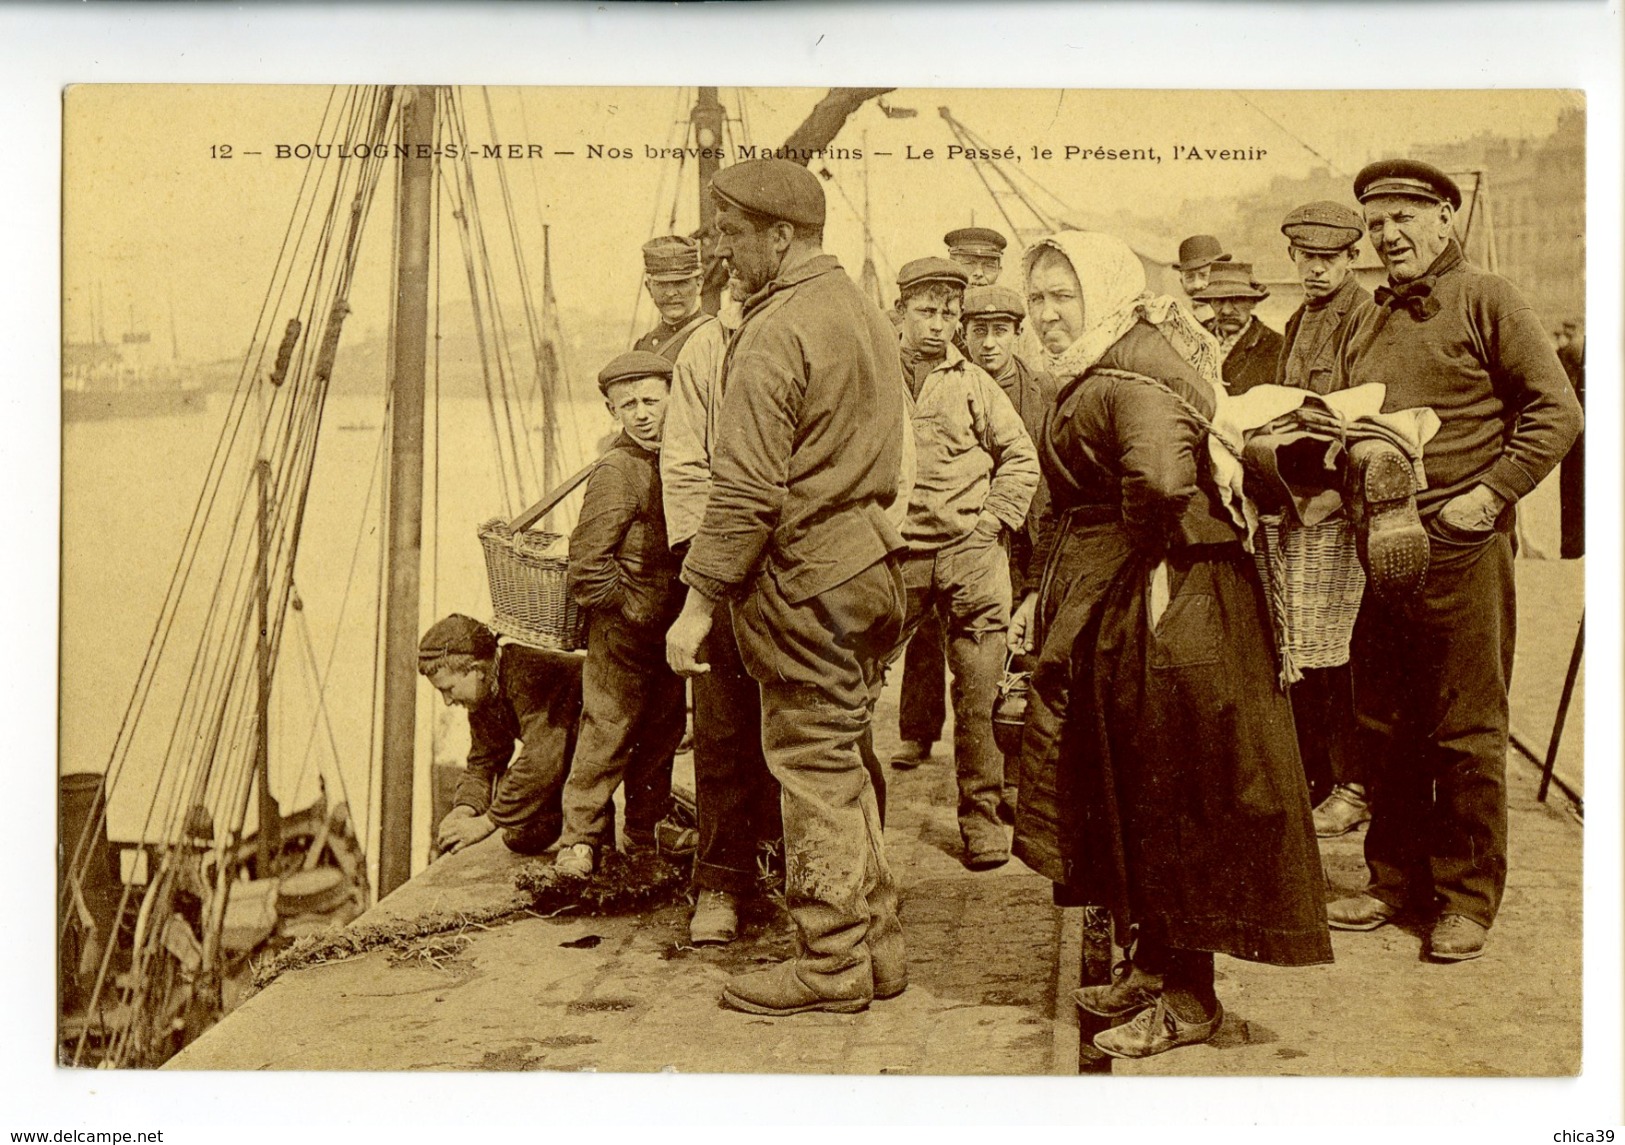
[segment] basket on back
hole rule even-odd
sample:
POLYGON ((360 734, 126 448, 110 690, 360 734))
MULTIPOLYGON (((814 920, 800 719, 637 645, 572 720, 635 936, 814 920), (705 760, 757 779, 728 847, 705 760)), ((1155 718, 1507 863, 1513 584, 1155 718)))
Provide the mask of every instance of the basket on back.
POLYGON ((477 530, 484 554, 494 614, 491 627, 500 635, 528 645, 551 650, 572 651, 585 646, 585 617, 568 590, 568 547, 566 538, 554 533, 528 531, 530 526, 543 517, 588 477, 596 463, 590 463, 513 520, 491 519, 477 530))
POLYGON ((1305 668, 1329 668, 1347 663, 1353 630, 1365 584, 1365 574, 1358 558, 1352 526, 1347 518, 1340 515, 1308 527, 1294 525, 1277 516, 1262 517, 1256 534, 1255 558, 1269 608, 1283 686, 1299 681, 1305 668))
POLYGON ((557 534, 514 530, 503 519, 493 519, 479 526, 494 614, 491 627, 499 634, 528 645, 554 650, 576 650, 584 644, 584 616, 568 592, 567 580, 568 565, 566 539, 557 534))

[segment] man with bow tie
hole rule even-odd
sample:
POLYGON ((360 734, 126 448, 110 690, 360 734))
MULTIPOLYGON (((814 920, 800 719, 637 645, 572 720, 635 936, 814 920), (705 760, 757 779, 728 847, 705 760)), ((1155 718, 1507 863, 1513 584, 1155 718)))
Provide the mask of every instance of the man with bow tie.
POLYGON ((1415 497, 1430 552, 1425 581, 1414 595, 1368 598, 1356 624, 1351 659, 1360 734, 1372 768, 1372 821, 1364 847, 1371 883, 1364 894, 1328 904, 1329 923, 1338 929, 1372 930, 1410 910, 1429 928, 1428 952, 1435 960, 1458 961, 1480 956, 1501 901, 1507 870, 1505 763, 1516 613, 1513 568, 1513 507, 1557 465, 1580 432, 1582 414, 1542 323, 1510 281, 1467 263, 1452 230, 1462 193, 1448 175, 1427 163, 1400 159, 1370 163, 1353 181, 1369 236, 1389 275, 1371 307, 1352 319, 1338 358, 1342 382, 1351 387, 1377 381, 1387 387, 1384 411, 1430 406, 1442 422, 1424 457, 1428 486, 1415 497))

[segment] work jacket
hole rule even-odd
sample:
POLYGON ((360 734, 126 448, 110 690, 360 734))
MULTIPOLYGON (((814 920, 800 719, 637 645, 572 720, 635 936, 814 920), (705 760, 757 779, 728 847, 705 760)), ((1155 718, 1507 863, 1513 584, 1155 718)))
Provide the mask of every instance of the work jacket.
POLYGON ((912 551, 932 551, 970 534, 985 511, 1013 532, 1022 530, 1039 478, 1036 447, 1005 391, 982 369, 969 361, 950 343, 943 359, 925 377, 909 408, 916 447, 916 478, 902 535, 912 551))
POLYGON ((848 580, 904 544, 887 512, 897 498, 904 450, 906 395, 893 327, 848 277, 834 256, 820 254, 787 268, 746 302, 744 322, 728 348, 705 518, 684 563, 683 580, 713 599, 741 596, 764 570, 791 604, 798 603, 848 580))
POLYGON ((1337 352, 1347 328, 1354 316, 1372 304, 1370 295, 1350 273, 1332 294, 1317 304, 1305 301, 1287 321, 1275 378, 1276 384, 1309 390, 1320 395, 1331 393, 1337 383, 1337 352))
MULTIPOLYGON (((1222 368, 1222 375, 1227 392, 1233 396, 1245 393, 1256 385, 1273 383, 1276 379, 1278 362, 1283 346, 1283 337, 1252 316, 1225 358, 1222 368)), ((1211 320, 1203 324, 1218 337, 1211 320)))
POLYGON ((478 705, 469 711, 470 747, 466 768, 456 787, 453 803, 487 815, 498 828, 524 828, 538 813, 558 814, 560 794, 574 751, 582 705, 583 656, 532 648, 517 644, 503 644, 498 652, 496 688, 478 705))
POLYGON ((668 547, 657 455, 641 446, 623 433, 589 476, 580 514, 569 541, 568 587, 579 606, 593 612, 612 612, 635 625, 664 625, 674 619, 682 601, 677 562, 668 547))

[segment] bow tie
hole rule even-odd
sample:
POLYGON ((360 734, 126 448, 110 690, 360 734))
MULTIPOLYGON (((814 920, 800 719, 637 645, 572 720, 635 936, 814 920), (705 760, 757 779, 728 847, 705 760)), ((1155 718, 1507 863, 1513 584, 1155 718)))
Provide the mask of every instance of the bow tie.
POLYGON ((1377 305, 1393 309, 1407 309, 1417 321, 1425 321, 1440 311, 1440 304, 1432 295, 1433 283, 1426 278, 1394 287, 1378 286, 1373 294, 1377 305))

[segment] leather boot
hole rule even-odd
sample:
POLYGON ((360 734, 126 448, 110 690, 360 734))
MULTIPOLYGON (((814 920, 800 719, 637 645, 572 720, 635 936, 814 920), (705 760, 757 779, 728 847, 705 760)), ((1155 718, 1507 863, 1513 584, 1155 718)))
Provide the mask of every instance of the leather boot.
POLYGON ((1347 487, 1345 500, 1355 530, 1357 551, 1373 591, 1388 601, 1403 600, 1418 591, 1425 580, 1430 554, 1429 542, 1416 506, 1414 472, 1408 459, 1393 445, 1383 440, 1369 439, 1350 444, 1347 451, 1347 487))

